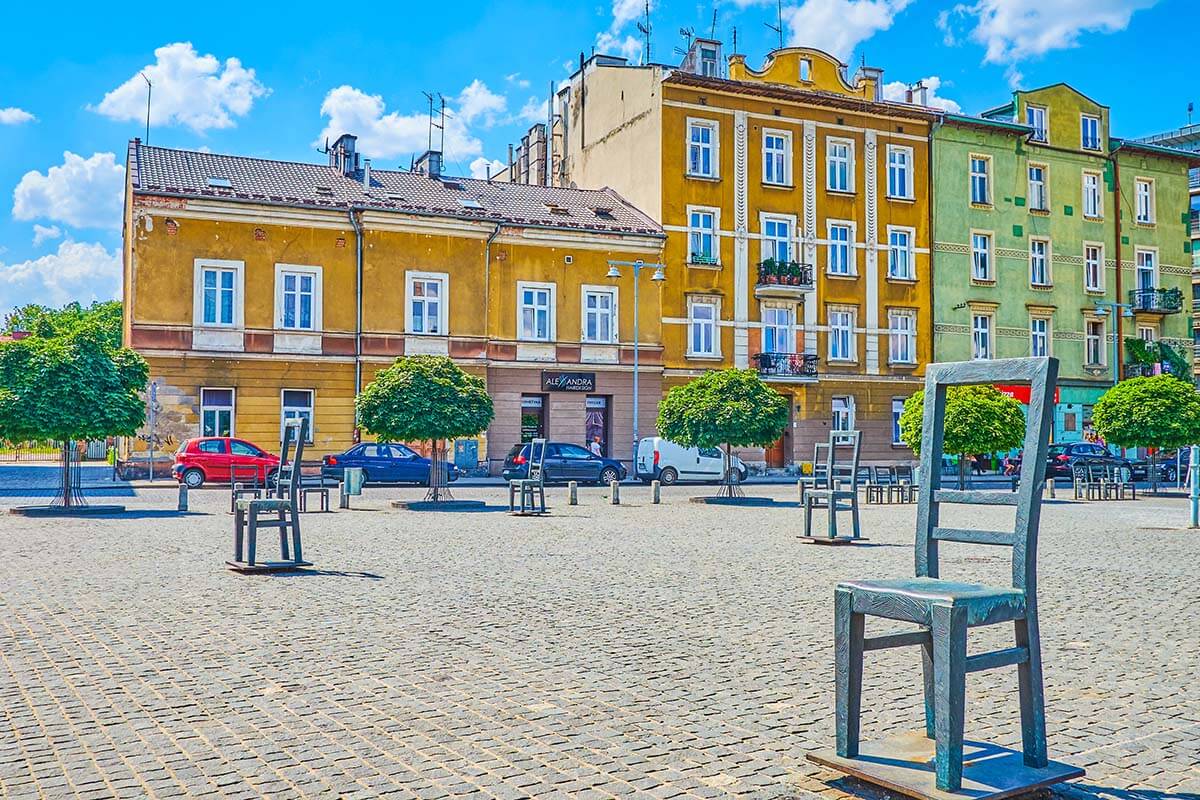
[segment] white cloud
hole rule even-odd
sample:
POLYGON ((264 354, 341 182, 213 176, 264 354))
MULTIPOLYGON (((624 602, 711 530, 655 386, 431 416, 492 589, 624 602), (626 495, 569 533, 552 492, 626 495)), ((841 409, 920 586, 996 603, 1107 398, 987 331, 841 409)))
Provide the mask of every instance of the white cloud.
POLYGON ((533 124, 546 122, 548 117, 549 101, 545 98, 539 99, 535 97, 530 97, 521 108, 517 116, 519 120, 533 124))
MULTIPOLYGON (((234 127, 235 118, 249 113, 256 99, 268 95, 270 91, 256 79, 254 70, 243 67, 239 59, 230 57, 222 63, 214 54, 199 55, 191 43, 182 42, 162 46, 155 50, 156 61, 140 70, 152 81, 151 123, 157 125, 184 125, 197 132, 234 127)), ((94 110, 103 115, 121 121, 144 121, 147 87, 141 75, 136 73, 122 84, 108 93, 94 110)))
POLYGON ((504 162, 494 159, 490 160, 480 155, 469 164, 471 177, 478 179, 486 179, 495 175, 507 167, 504 162))
POLYGON ((31 113, 16 107, 9 107, 5 108, 0 108, 0 125, 17 125, 36 120, 36 117, 31 113))
POLYGON ((913 0, 806 0, 798 6, 786 6, 783 10, 784 23, 789 33, 789 44, 813 47, 829 52, 843 61, 848 61, 856 47, 879 31, 889 29, 896 15, 910 5, 913 0))
MULTIPOLYGON (((927 106, 946 110, 952 113, 961 113, 961 107, 957 102, 951 99, 939 96, 938 92, 942 85, 942 80, 937 76, 929 76, 921 79, 927 90, 926 102, 927 106)), ((909 85, 902 81, 888 82, 883 86, 883 95, 886 100, 897 102, 906 102, 906 91, 909 85)))
POLYGON ((505 81, 519 89, 527 89, 531 85, 530 81, 521 77, 520 73, 512 73, 505 76, 505 81))
MULTIPOLYGON (((623 33, 623 29, 628 25, 642 18, 645 11, 645 0, 612 0, 612 20, 608 29, 598 34, 596 38, 596 50, 601 53, 622 56, 634 63, 641 63, 644 56, 644 43, 641 38, 623 33)), ((651 13, 656 9, 657 2, 652 0, 649 5, 651 13)))
POLYGON ((0 262, 0 293, 13 307, 33 302, 57 306, 73 300, 87 304, 94 300, 108 300, 118 297, 122 272, 119 250, 109 250, 99 243, 80 243, 68 240, 60 243, 57 251, 39 258, 11 264, 0 262))
POLYGON ((45 241, 53 239, 59 239, 62 235, 62 230, 57 226, 45 226, 38 224, 33 225, 34 232, 33 245, 36 247, 40 245, 45 241))
POLYGON ((466 86, 454 101, 457 108, 457 117, 464 123, 469 125, 478 121, 486 128, 495 124, 497 116, 507 111, 507 97, 492 92, 480 79, 476 79, 466 86))
POLYGON ((13 193, 13 218, 20 220, 47 219, 74 227, 115 228, 120 227, 124 187, 124 167, 116 162, 114 153, 95 153, 88 159, 67 150, 62 164, 49 168, 45 174, 30 170, 21 179, 13 193))

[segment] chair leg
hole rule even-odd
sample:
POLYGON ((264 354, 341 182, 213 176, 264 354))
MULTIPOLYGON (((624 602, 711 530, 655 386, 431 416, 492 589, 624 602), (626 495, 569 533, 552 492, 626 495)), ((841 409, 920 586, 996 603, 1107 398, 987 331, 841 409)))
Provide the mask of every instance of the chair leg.
POLYGON ((804 497, 804 533, 806 538, 811 538, 812 534, 812 514, 813 506, 811 493, 804 497))
POLYGON ((234 544, 234 562, 241 562, 243 558, 243 544, 245 529, 245 512, 235 507, 234 544))
POLYGON ((291 529, 292 535, 292 553, 294 560, 298 562, 303 561, 301 541, 300 524, 300 515, 293 513, 291 529))
POLYGON ((861 539, 860 529, 859 508, 857 494, 851 497, 852 527, 853 539, 861 539))
POLYGON ((1015 642, 1018 647, 1025 647, 1028 651, 1028 660, 1018 665, 1018 677, 1023 745, 1023 758, 1026 765, 1035 768, 1043 768, 1048 764, 1046 737, 1042 671, 1041 664, 1040 643, 1036 620, 1023 619, 1015 621, 1015 642))
POLYGON ((828 503, 828 515, 827 520, 828 538, 832 540, 837 537, 837 499, 831 494, 828 503))
MULTIPOLYGON (((281 560, 285 561, 290 560, 288 540, 288 527, 284 525, 280 525, 278 529, 280 546, 281 560)), ((277 514, 278 521, 282 523, 288 521, 283 511, 279 511, 277 514)))
POLYGON ((963 736, 965 721, 965 670, 967 629, 965 608, 946 605, 933 605, 932 610, 932 629, 935 707, 934 713, 936 786, 939 790, 955 792, 961 789, 963 762, 963 736))
POLYGON ((246 563, 252 566, 255 564, 256 550, 256 542, 258 518, 258 510, 252 505, 249 510, 248 514, 247 537, 247 556, 246 563))
POLYGON ((934 739, 936 735, 935 724, 935 705, 934 660, 933 645, 932 640, 922 645, 922 667, 924 687, 924 696, 926 735, 927 739, 934 739))
POLYGON ((859 754, 859 744, 865 619, 863 615, 852 612, 852 593, 838 588, 835 592, 835 677, 836 709, 836 739, 837 755, 846 758, 856 758, 859 754))

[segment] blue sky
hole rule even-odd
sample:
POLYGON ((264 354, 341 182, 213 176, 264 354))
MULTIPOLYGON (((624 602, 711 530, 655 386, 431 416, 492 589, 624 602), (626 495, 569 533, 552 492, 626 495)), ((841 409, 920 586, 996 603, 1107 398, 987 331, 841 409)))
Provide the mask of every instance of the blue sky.
MULTIPOLYGON (((0 40, 0 312, 25 302, 60 303, 118 296, 120 276, 120 210, 127 139, 144 133, 145 89, 138 72, 146 70, 155 84, 152 144, 287 159, 320 160, 315 146, 328 134, 354 132, 377 167, 405 167, 425 143, 424 91, 444 94, 452 113, 446 144, 449 170, 482 173, 536 118, 542 119, 549 81, 562 81, 583 50, 641 55, 636 27, 644 0, 525 1, 521 2, 400 3, 385 11, 371 5, 209 3, 184 16, 162 6, 69 5, 56 8, 48 24, 43 6, 21 3, 8 11, 0 40)), ((1065 81, 1111 107, 1115 134, 1134 137, 1185 124, 1187 103, 1200 100, 1194 77, 1194 39, 1200 12, 1191 0, 784 0, 784 41, 827 49, 849 62, 882 67, 890 92, 925 78, 938 101, 971 114, 1006 100, 1011 89, 1065 81)), ((675 64, 683 26, 708 34, 716 11, 716 35, 728 43, 736 26, 739 48, 755 66, 778 41, 775 0, 659 0, 651 3, 653 60, 675 64)))

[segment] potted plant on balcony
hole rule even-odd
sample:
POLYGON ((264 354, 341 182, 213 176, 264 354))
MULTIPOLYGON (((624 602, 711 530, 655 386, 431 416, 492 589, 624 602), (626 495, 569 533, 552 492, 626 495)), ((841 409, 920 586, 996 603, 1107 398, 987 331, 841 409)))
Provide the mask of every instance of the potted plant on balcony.
POLYGON ((779 284, 779 273, 778 264, 774 258, 768 258, 759 263, 759 283, 764 284, 779 284))

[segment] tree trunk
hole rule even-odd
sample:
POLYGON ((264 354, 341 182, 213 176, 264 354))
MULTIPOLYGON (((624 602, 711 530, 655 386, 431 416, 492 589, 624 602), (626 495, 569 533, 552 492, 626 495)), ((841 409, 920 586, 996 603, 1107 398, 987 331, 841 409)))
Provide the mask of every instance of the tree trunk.
POLYGON ((61 448, 61 469, 62 487, 61 498, 63 507, 68 508, 72 507, 72 449, 73 443, 68 440, 63 440, 61 448))
POLYGON ((452 499, 449 489, 445 482, 446 474, 442 469, 443 457, 443 451, 439 445, 442 440, 431 439, 429 488, 425 499, 436 503, 452 499))
POLYGON ((967 454, 963 453, 960 456, 958 467, 959 479, 959 484, 958 488, 963 491, 966 487, 966 477, 965 473, 967 454))

